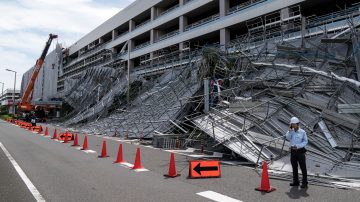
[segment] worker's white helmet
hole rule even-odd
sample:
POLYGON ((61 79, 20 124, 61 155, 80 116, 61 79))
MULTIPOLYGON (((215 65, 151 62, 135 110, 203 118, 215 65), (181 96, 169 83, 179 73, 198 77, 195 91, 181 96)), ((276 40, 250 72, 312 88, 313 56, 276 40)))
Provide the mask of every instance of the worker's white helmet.
POLYGON ((300 123, 299 119, 296 117, 292 117, 290 121, 290 124, 296 124, 300 123))

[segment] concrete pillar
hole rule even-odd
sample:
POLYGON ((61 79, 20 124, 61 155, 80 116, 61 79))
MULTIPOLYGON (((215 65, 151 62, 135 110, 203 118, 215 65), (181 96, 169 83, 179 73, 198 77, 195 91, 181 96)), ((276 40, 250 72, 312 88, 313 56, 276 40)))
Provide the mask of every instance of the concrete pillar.
MULTIPOLYGON (((281 20, 282 22, 283 20, 288 18, 289 16, 289 8, 284 8, 280 10, 280 14, 281 20)), ((287 23, 286 24, 282 24, 281 27, 282 31, 286 31, 288 30, 290 25, 287 23)))
POLYGON ((230 30, 228 28, 224 28, 220 30, 220 44, 223 50, 225 50, 225 46, 230 42, 230 30))
POLYGON ((179 49, 181 52, 184 48, 184 43, 182 42, 180 43, 179 44, 179 49))
POLYGON ((135 21, 131 19, 130 21, 129 19, 129 32, 132 32, 135 28, 135 21))
POLYGON ((229 0, 219 0, 219 9, 220 17, 222 17, 226 16, 227 12, 229 8, 229 0))
POLYGON ((302 48, 305 48, 305 42, 306 26, 306 17, 304 16, 303 15, 301 19, 302 21, 301 30, 301 34, 302 38, 301 45, 302 48))
POLYGON ((179 5, 182 6, 185 4, 185 0, 179 0, 179 5))
POLYGON ((103 38, 100 37, 99 40, 99 44, 102 44, 104 42, 103 38))
POLYGON ((113 30, 112 33, 112 40, 115 40, 116 36, 118 36, 118 31, 117 30, 113 30))
POLYGON ((127 85, 128 86, 127 91, 127 103, 130 104, 130 86, 131 82, 130 77, 130 72, 134 67, 134 61, 129 58, 131 57, 128 57, 127 63, 128 63, 127 74, 127 78, 128 82, 127 85))
POLYGON ((129 40, 128 43, 128 51, 131 52, 134 50, 135 44, 133 40, 129 40))
POLYGON ((155 43, 158 38, 159 38, 159 33, 161 33, 157 30, 153 29, 150 31, 150 42, 151 44, 155 43))
POLYGON ((204 80, 204 113, 208 113, 209 111, 209 80, 210 79, 206 78, 204 80))
POLYGON ((158 11, 157 7, 152 7, 151 10, 151 20, 155 20, 156 19, 158 15, 157 11, 158 11))
POLYGON ((289 18, 289 8, 288 7, 286 8, 281 9, 280 13, 281 15, 281 20, 288 18, 289 18))
POLYGON ((180 33, 184 32, 186 27, 188 24, 188 18, 185 16, 180 16, 179 19, 179 29, 180 33))

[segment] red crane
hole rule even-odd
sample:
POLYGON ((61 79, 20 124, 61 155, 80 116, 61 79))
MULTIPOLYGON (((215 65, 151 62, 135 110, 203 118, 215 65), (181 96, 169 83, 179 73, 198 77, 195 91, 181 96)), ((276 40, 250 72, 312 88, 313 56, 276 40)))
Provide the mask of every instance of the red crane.
POLYGON ((31 94, 32 94, 35 82, 40 70, 41 70, 43 64, 46 56, 51 44, 52 40, 58 37, 58 36, 53 34, 49 34, 49 38, 41 55, 39 59, 37 59, 35 66, 32 73, 31 78, 29 82, 26 87, 19 104, 21 111, 28 112, 32 110, 33 109, 33 105, 31 103, 31 98, 32 98, 31 94))

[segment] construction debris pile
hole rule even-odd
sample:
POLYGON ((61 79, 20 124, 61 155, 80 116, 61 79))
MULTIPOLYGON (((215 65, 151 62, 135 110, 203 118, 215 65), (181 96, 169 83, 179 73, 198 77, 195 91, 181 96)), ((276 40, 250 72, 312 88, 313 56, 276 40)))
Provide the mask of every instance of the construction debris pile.
MULTIPOLYGON (((104 68, 89 70, 73 88, 67 99, 68 103, 74 107, 76 112, 66 123, 83 132, 112 135, 116 133, 122 136, 126 135, 139 138, 150 137, 156 133, 166 134, 177 133, 186 138, 186 145, 198 140, 208 139, 214 148, 221 145, 251 163, 259 166, 263 160, 271 161, 270 168, 280 176, 285 172, 292 172, 289 160, 289 144, 283 137, 288 130, 290 117, 297 116, 301 121, 301 127, 307 132, 309 140, 308 151, 308 171, 310 175, 341 179, 348 178, 357 179, 360 175, 360 131, 360 47, 358 41, 360 20, 358 11, 354 14, 347 11, 337 15, 336 20, 327 20, 323 17, 309 20, 292 31, 276 30, 265 32, 250 33, 233 41, 225 47, 211 46, 190 53, 191 57, 185 61, 179 56, 175 66, 155 74, 156 70, 152 71, 150 76, 143 72, 139 75, 132 71, 130 89, 128 89, 127 78, 123 69, 117 71, 104 68), (130 103, 126 102, 125 94, 129 90, 130 103), (99 87, 106 93, 99 95, 99 87), (97 80, 105 77, 110 79, 97 80)), ((360 182, 339 181, 336 185, 347 187, 355 186, 360 187, 360 182)))

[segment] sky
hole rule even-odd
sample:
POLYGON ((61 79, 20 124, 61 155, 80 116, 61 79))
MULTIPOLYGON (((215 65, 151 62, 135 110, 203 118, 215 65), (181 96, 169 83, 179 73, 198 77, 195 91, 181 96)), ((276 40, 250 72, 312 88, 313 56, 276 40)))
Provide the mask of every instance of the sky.
MULTIPOLYGON (((3 89, 13 88, 14 82, 14 73, 6 71, 5 69, 10 69, 17 72, 16 87, 20 89, 22 74, 35 64, 36 60, 39 58, 42 51, 48 38, 49 33, 57 34, 59 38, 54 40, 49 52, 55 49, 55 44, 60 43, 67 47, 71 45, 81 38, 134 1, 135 0, 0 0, 0 82, 6 83, 3 89)), ((2 84, 0 83, 0 94, 1 92, 2 84)))

